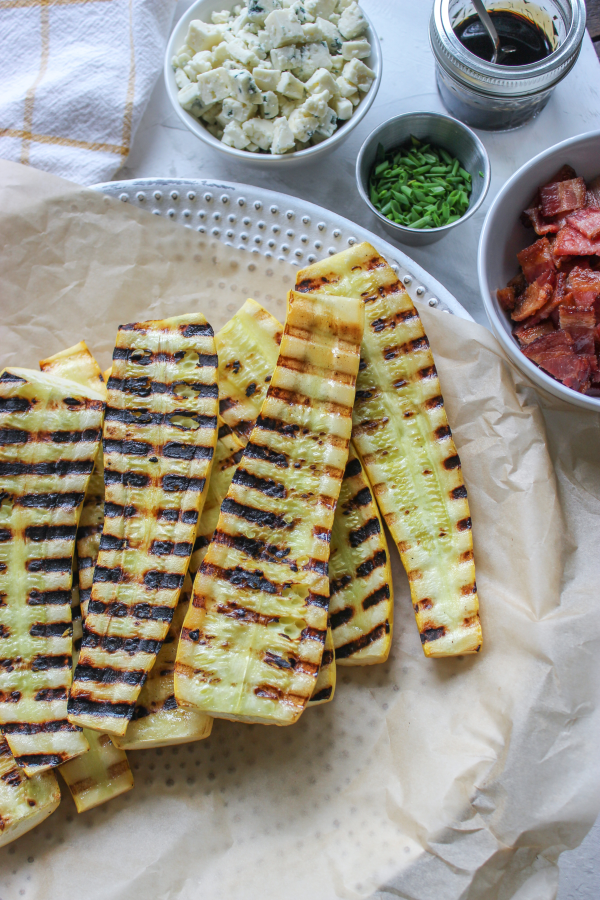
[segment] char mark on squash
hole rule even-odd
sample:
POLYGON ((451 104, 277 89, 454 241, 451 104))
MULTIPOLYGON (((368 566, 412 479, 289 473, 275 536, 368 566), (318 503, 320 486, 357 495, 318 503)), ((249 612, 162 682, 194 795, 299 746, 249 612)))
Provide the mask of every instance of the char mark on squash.
POLYGON ((116 454, 120 454, 146 457, 153 450, 153 446, 147 442, 132 440, 103 439, 103 450, 105 455, 116 454))
POLYGON ((453 489, 450 493, 450 498, 454 500, 467 499, 467 491, 466 486, 462 485, 453 489))
POLYGON ((64 540, 71 541, 75 539, 77 531, 75 526, 61 526, 41 525, 39 526, 28 526, 25 530, 25 539, 37 543, 41 542, 64 540))
POLYGON ((49 433, 47 437, 53 443, 57 443, 61 444, 68 443, 95 443, 101 439, 101 430, 87 429, 83 431, 58 431, 49 433))
POLYGON ((33 589, 29 594, 27 600, 27 605, 34 606, 49 606, 70 605, 71 601, 71 592, 66 590, 57 590, 41 591, 33 589))
POLYGON ((126 486, 138 489, 142 489, 146 487, 150 484, 151 480, 149 476, 138 472, 121 472, 105 468, 104 473, 104 481, 107 486, 118 485, 126 486))
POLYGON ((388 583, 383 586, 375 590, 362 601, 363 610, 366 610, 376 605, 385 600, 390 600, 390 589, 388 583))
POLYGON ((62 764, 67 758, 67 754, 41 754, 29 754, 16 756, 15 760, 19 766, 31 769, 46 767, 50 767, 54 768, 62 764))
POLYGON ((122 718, 130 719, 133 713, 135 707, 134 703, 102 701, 93 700, 82 697, 71 696, 68 705, 69 715, 80 716, 122 718))
POLYGON ((31 401, 23 397, 11 397, 7 398, 0 398, 0 414, 23 413, 32 409, 33 405, 31 401))
POLYGON ((322 702, 327 700, 331 697, 333 689, 331 685, 322 689, 311 696, 310 701, 314 703, 317 702, 322 702))
POLYGON ((330 596, 333 596, 338 593, 350 584, 352 580, 351 576, 346 574, 342 576, 338 579, 332 579, 330 582, 330 596))
POLYGON ((439 627, 433 627, 424 629, 420 634, 420 639, 422 644, 437 640, 442 637, 446 634, 446 628, 443 626, 439 627))
POLYGON ((320 595, 310 591, 306 599, 306 605, 308 606, 312 605, 324 609, 328 609, 330 600, 329 596, 320 595))
POLYGON ((30 433, 26 431, 10 428, 0 428, 0 446, 4 446, 16 444, 22 444, 27 443, 30 437, 30 433))
POLYGON ((354 617, 354 609, 351 607, 346 607, 330 615, 330 620, 331 628, 334 630, 349 622, 354 617))
POLYGON ((268 462, 281 468, 288 468, 289 464, 289 457, 284 453, 280 453, 263 446, 250 442, 246 446, 243 452, 243 456, 268 462))
POLYGON ((238 468, 235 473, 232 480, 234 484, 244 486, 256 490, 269 497, 283 499, 287 498, 287 492, 283 484, 278 483, 272 479, 258 477, 242 468, 238 468))
POLYGON ((55 462, 36 463, 10 462, 0 462, 0 477, 26 476, 55 476, 61 478, 71 475, 86 475, 92 472, 94 464, 94 460, 80 460, 76 461, 60 460, 55 462))
POLYGON ((344 478, 350 478, 360 474, 362 469, 361 464, 358 458, 354 458, 347 463, 344 473, 344 478))
POLYGON ((375 534, 379 534, 381 530, 379 521, 376 516, 367 521, 364 525, 359 528, 349 532, 348 539, 351 547, 355 548, 359 546, 375 534))
POLYGON ((387 560, 387 556, 385 550, 378 550, 371 558, 366 560, 357 567, 356 572, 357 577, 366 577, 376 569, 386 564, 387 560))
POLYGON ((203 324, 195 323, 194 324, 182 325, 179 326, 183 336, 186 337, 201 336, 210 337, 214 337, 214 332, 211 326, 207 323, 203 324))
POLYGON ((199 446, 195 446, 173 441, 168 441, 162 448, 161 455, 167 458, 180 459, 188 461, 195 459, 212 459, 214 451, 212 447, 199 446))
POLYGON ((230 498, 226 498, 223 502, 221 508, 221 512, 239 517, 259 526, 271 529, 284 529, 292 527, 286 521, 284 517, 276 514, 238 503, 230 498))
POLYGON ((472 521, 470 517, 466 517, 457 523, 457 530, 462 531, 472 530, 472 521))
POLYGON ((92 682, 98 684, 109 685, 118 683, 133 686, 143 685, 146 679, 146 672, 143 670, 124 670, 107 666, 99 667, 81 664, 76 667, 74 678, 74 682, 92 682))
POLYGON ((128 580, 127 576, 122 567, 118 566, 112 567, 108 567, 96 565, 94 572, 93 583, 110 583, 117 584, 128 580))
POLYGON ((240 566, 236 566, 232 568, 225 568, 211 564, 203 563, 201 570, 202 574, 211 576, 228 582, 237 588, 248 590, 260 591, 272 594, 279 594, 282 586, 271 581, 264 576, 264 572, 257 570, 246 570, 240 566))
POLYGON ((66 621, 64 622, 42 623, 35 623, 30 627, 29 632, 30 636, 44 638, 72 636, 72 621, 66 621))
POLYGON ((108 518, 120 518, 118 517, 131 518, 136 516, 137 510, 134 505, 126 506, 109 502, 106 502, 104 506, 104 515, 108 518))
POLYGON ((454 454, 446 459, 443 463, 445 470, 451 470, 457 468, 461 466, 460 459, 458 454, 454 454))
POLYGON ((99 649, 109 653, 120 652, 124 652, 130 655, 138 653, 143 653, 151 655, 157 655, 162 645, 162 641, 142 638, 126 638, 115 636, 97 634, 84 625, 84 630, 82 644, 82 649, 99 649))
POLYGON ((28 508, 51 509, 71 509, 77 507, 83 502, 84 494, 80 492, 67 492, 65 493, 43 493, 29 494, 15 498, 15 502, 20 506, 28 508))
POLYGON ((263 660, 264 663, 273 667, 281 669, 293 669, 298 661, 294 658, 291 659, 282 657, 270 651, 266 651, 263 660))
POLYGON ((183 585, 184 575, 175 573, 163 572, 155 570, 149 570, 144 575, 143 583, 146 587, 153 590, 180 590, 183 585))
POLYGON ((31 665, 32 671, 46 671, 52 669, 71 668, 72 659, 70 655, 40 655, 33 657, 31 665))
POLYGON ((316 641, 324 645, 326 638, 326 630, 322 630, 307 626, 303 630, 300 636, 301 641, 309 640, 316 641))
POLYGON ((173 617, 174 609, 168 606, 156 606, 146 603, 136 603, 131 606, 125 603, 117 601, 110 601, 106 603, 91 598, 88 605, 88 615, 106 615, 115 618, 123 618, 128 617, 140 620, 147 620, 160 621, 170 623, 173 617))
MULTIPOLYGON (((216 530, 212 539, 214 543, 224 545, 237 550, 245 555, 258 560, 260 559, 273 562, 280 561, 290 564, 287 558, 290 552, 290 548, 267 543, 259 539, 255 539, 239 534, 232 535, 220 530, 216 530)), ((292 560, 291 565, 292 570, 298 570, 295 564, 292 560)), ((207 539, 205 543, 209 543, 207 539)))
POLYGON ((40 690, 35 694, 34 701, 41 702, 52 702, 58 700, 67 700, 67 689, 63 687, 59 688, 49 688, 40 690))
POLYGON ((331 540, 331 529, 316 524, 313 528, 313 533, 314 537, 323 542, 329 544, 331 540))
POLYGON ((436 442, 450 438, 452 435, 451 430, 449 425, 442 425, 436 429, 434 433, 436 442))
MULTIPOLYGON (((127 539, 118 537, 105 533, 103 533, 100 540, 99 549, 101 551, 120 551, 127 547, 128 543, 127 539)), ((79 566, 81 569, 81 558, 79 561, 79 566)))
MULTIPOLYGON (((230 602, 226 604, 219 604, 217 608, 218 613, 227 617, 246 624, 257 624, 265 626, 279 621, 279 616, 273 615, 261 614, 254 610, 246 608, 234 602, 230 602)), ((193 640, 199 639, 192 637, 193 632, 189 632, 189 636, 193 640)))
POLYGON ((150 555, 167 556, 172 555, 182 557, 186 557, 190 555, 192 551, 192 544, 188 542, 178 542, 153 540, 149 550, 150 555))
POLYGON ((297 424, 292 424, 284 423, 282 420, 270 417, 265 417, 259 415, 254 426, 261 429, 278 433, 288 437, 295 437, 300 430, 300 426, 297 424))
POLYGON ((72 557, 56 558, 50 557, 29 559, 26 564, 26 570, 34 573, 44 572, 51 573, 49 572, 59 573, 70 572, 72 567, 72 557))
POLYGON ((2 728, 4 734, 28 735, 49 734, 63 732, 74 732, 78 729, 65 719, 53 720, 39 723, 27 722, 12 722, 3 724, 2 728))
POLYGON ((389 623, 386 619, 386 622, 379 625, 369 632, 352 641, 351 641, 335 650, 336 659, 344 659, 352 656, 364 649, 376 641, 381 639, 384 635, 389 633, 390 629, 389 623))
POLYGON ((24 379, 17 375, 8 371, 4 371, 0 376, 0 382, 22 383, 24 384, 28 382, 24 379))
POLYGON ((189 491, 201 493, 204 489, 206 482, 206 478, 188 477, 172 474, 167 474, 162 479, 162 487, 165 492, 185 492, 189 491))

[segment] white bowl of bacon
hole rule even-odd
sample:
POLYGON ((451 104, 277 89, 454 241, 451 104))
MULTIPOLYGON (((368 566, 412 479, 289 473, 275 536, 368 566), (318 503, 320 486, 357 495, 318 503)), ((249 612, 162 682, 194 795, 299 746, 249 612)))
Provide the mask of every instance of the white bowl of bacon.
POLYGON ((563 142, 537 156, 515 173, 498 194, 487 215, 480 239, 478 259, 479 281, 485 308, 493 330, 509 357, 534 383, 548 392, 577 406, 600 412, 600 187, 600 132, 592 132, 563 142))

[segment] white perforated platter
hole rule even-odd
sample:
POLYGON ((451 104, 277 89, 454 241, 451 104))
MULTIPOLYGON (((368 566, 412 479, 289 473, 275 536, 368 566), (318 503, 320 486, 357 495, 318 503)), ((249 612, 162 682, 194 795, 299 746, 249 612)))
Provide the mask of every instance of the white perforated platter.
MULTIPOLYGON (((420 686, 427 666, 416 637, 407 581, 394 559, 395 653, 386 665, 338 671, 338 694, 333 703, 309 710, 293 728, 269 728, 216 721, 210 739, 191 744, 128 754, 136 783, 133 791, 79 816, 64 784, 60 809, 36 829, 0 851, 0 900, 217 900, 332 900, 336 897, 372 898, 381 884, 421 858, 424 848, 407 834, 411 831, 382 786, 382 770, 390 766, 388 710, 413 694, 400 692, 413 670, 420 686)), ((281 259, 298 267, 363 240, 370 240, 395 268, 413 298, 465 318, 471 318, 449 293, 398 249, 348 221, 298 198, 231 183, 178 180, 142 180, 98 185, 98 189, 155 214, 165 216, 223 244, 249 251, 249 269, 281 259)), ((236 311, 227 291, 215 321, 236 311)), ((452 662, 457 671, 466 663, 452 662)))
POLYGON ((332 255, 359 241, 372 242, 402 279, 412 299, 427 302, 431 306, 470 320, 470 316, 449 291, 398 248, 365 229, 334 213, 302 199, 252 186, 222 181, 151 178, 98 184, 96 189, 205 234, 231 246, 271 259, 287 260, 291 265, 306 266, 328 254, 332 255))

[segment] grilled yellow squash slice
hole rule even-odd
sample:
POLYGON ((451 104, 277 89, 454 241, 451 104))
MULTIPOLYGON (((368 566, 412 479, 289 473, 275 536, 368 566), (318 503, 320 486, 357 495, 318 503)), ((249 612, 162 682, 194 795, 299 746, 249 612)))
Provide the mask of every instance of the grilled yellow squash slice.
POLYGON ((0 737, 0 847, 5 846, 40 824, 59 806, 61 796, 58 782, 52 772, 46 772, 27 778, 22 769, 15 762, 5 738, 0 737))
MULTIPOLYGON (((78 812, 82 812, 99 805, 131 789, 134 783, 126 754, 114 746, 108 736, 88 729, 82 729, 90 748, 88 752, 59 766, 61 774, 73 796, 78 812)), ((74 660, 76 665, 82 638, 82 612, 85 618, 102 529, 104 500, 103 461, 102 447, 99 447, 94 468, 85 496, 77 534, 77 564, 72 591, 72 603, 74 660), (85 607, 82 611, 81 595, 85 592, 85 607)), ((106 384, 96 361, 84 341, 40 362, 40 369, 46 373, 68 378, 78 383, 94 387, 106 398, 106 384)))
POLYGON ((335 648, 336 664, 349 666, 368 665, 385 662, 391 647, 393 617, 393 592, 389 553, 378 509, 373 498, 367 476, 351 443, 332 533, 330 565, 330 617, 335 648))
MULTIPOLYGON (((101 445, 97 453, 94 469, 87 488, 77 532, 77 560, 79 595, 79 602, 76 606, 79 617, 85 617, 90 596, 95 562, 98 552, 104 516, 104 496, 103 453, 101 445)), ((89 350, 83 341, 40 362, 40 369, 47 374, 57 375, 94 388, 106 398, 107 394, 105 379, 94 357, 89 350)))
POLYGON ((69 699, 69 722, 123 736, 144 682, 167 634, 188 566, 216 443, 218 396, 214 334, 203 316, 198 315, 120 326, 110 376, 104 430, 105 519, 84 630, 81 652, 69 699))
POLYGON ((215 336, 219 361, 219 409, 222 420, 245 445, 249 438, 263 401, 276 364, 283 331, 282 325, 266 310, 250 298, 215 336))
POLYGON ((291 291, 288 300, 288 314, 277 363, 262 408, 220 511, 217 528, 195 580, 193 598, 182 631, 175 671, 175 693, 178 701, 222 718, 283 725, 297 721, 313 692, 323 652, 327 627, 329 542, 339 490, 347 458, 355 385, 364 320, 363 302, 329 297, 325 294, 301 295, 291 291))
POLYGON ((16 761, 30 775, 57 765, 89 749, 82 732, 67 722, 67 694, 71 681, 72 644, 71 591, 76 529, 100 439, 104 402, 100 393, 67 380, 26 369, 9 368, 0 375, 0 621, 3 663, 0 672, 0 723, 16 761))
POLYGON ((85 733, 91 749, 84 755, 71 760, 60 767, 60 772, 70 790, 78 812, 81 813, 98 806, 132 789, 134 785, 134 781, 127 757, 123 750, 114 746, 109 736, 86 729, 85 733))
POLYGON ((297 291, 320 291, 363 299, 365 306, 365 329, 353 417, 353 441, 361 457, 383 516, 396 542, 410 582, 411 595, 424 652, 435 657, 477 652, 482 642, 475 578, 470 513, 460 463, 449 427, 433 358, 419 315, 393 270, 371 245, 362 243, 297 273, 297 291))

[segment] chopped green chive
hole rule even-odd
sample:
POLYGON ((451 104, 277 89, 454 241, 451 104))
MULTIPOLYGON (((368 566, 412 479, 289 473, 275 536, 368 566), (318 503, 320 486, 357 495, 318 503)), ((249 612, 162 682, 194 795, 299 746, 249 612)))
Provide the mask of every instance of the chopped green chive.
MULTIPOLYGON (((422 143, 412 135, 409 145, 386 152, 380 143, 377 149, 376 160, 370 175, 369 194, 371 202, 376 209, 395 223, 413 228, 424 229, 442 226, 457 221, 467 212, 472 186, 472 176, 446 150, 422 143)), ((485 176, 479 171, 480 178, 485 176)))

